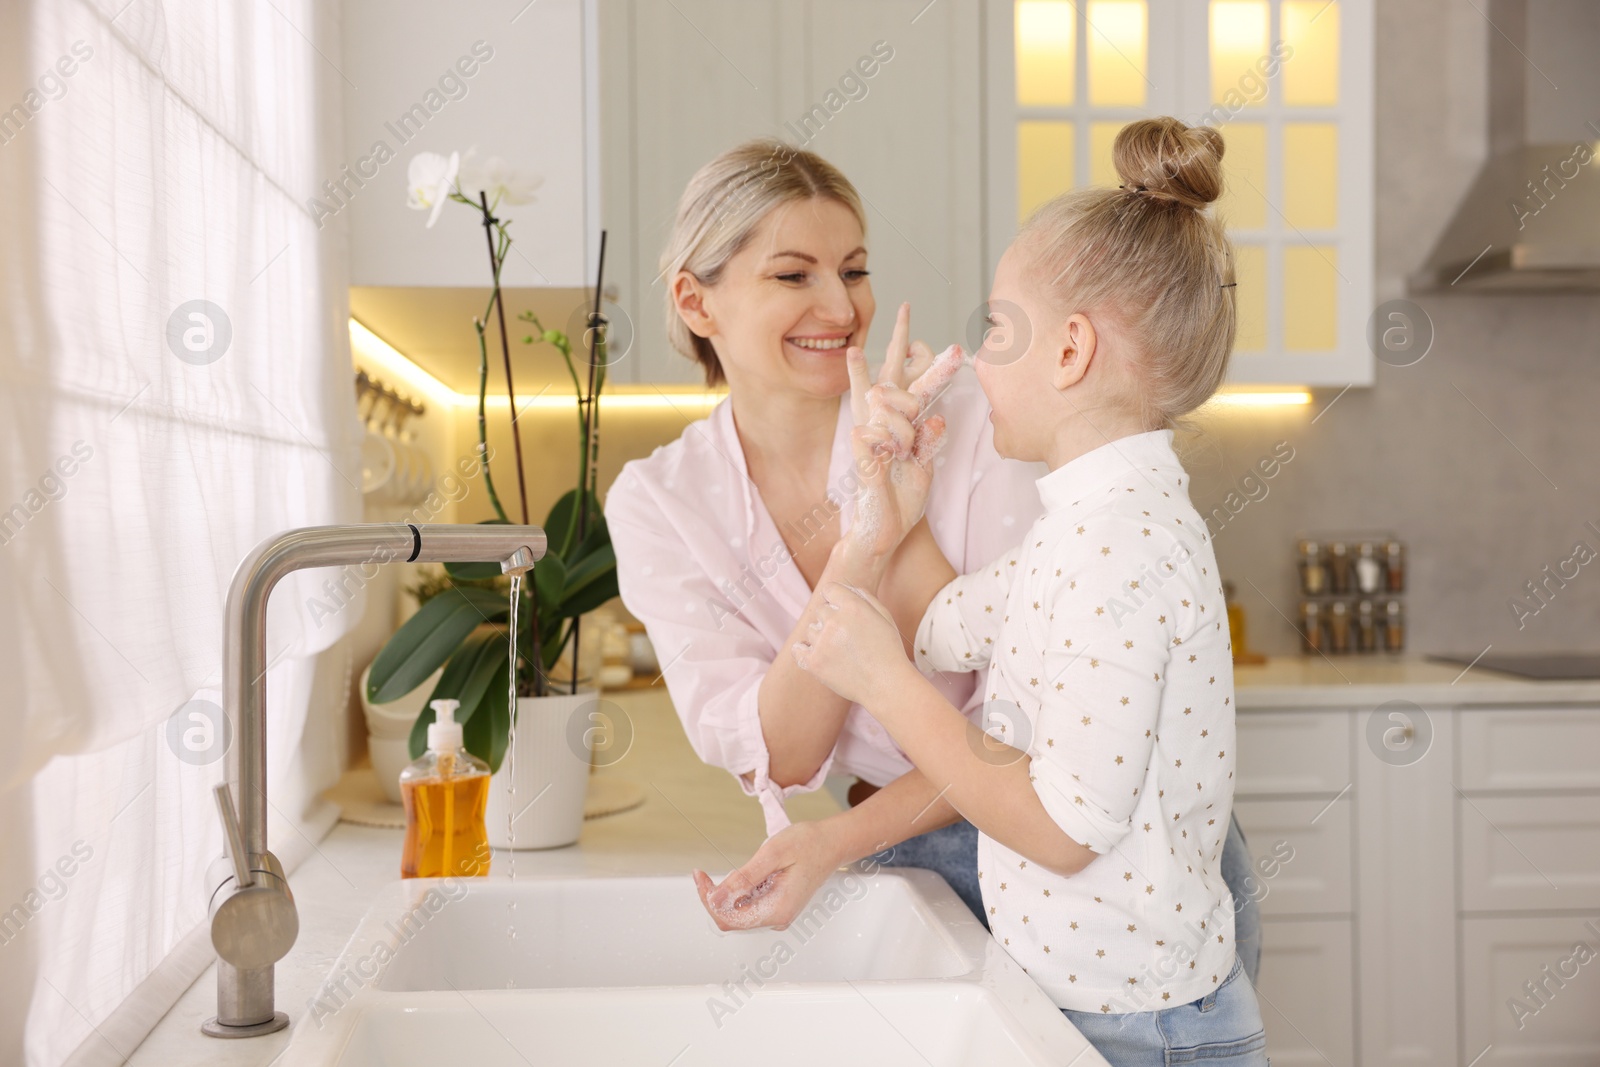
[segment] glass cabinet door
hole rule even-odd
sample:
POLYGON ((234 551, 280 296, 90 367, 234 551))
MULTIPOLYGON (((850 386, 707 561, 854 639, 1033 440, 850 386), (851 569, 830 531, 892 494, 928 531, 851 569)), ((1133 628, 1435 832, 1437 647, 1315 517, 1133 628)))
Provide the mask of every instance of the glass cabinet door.
POLYGON ((1165 113, 1220 128, 1225 138, 1225 194, 1214 207, 1235 244, 1239 328, 1230 380, 1237 384, 1362 385, 1372 383, 1374 361, 1365 341, 1365 320, 1372 303, 1372 4, 1365 0, 1014 0, 991 5, 988 129, 990 269, 1018 227, 1040 204, 1074 187, 1117 184, 1110 148, 1118 131, 1131 119, 1165 113))

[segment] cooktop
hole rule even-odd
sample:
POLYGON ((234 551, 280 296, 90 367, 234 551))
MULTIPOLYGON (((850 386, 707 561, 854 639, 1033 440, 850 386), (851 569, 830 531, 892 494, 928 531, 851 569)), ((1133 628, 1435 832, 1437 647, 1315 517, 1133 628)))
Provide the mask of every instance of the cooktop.
POLYGON ((1496 654, 1491 652, 1479 658, 1472 655, 1440 654, 1428 656, 1433 660, 1465 666, 1476 659, 1475 667, 1540 680, 1567 680, 1600 679, 1600 653, 1578 652, 1518 653, 1496 654))

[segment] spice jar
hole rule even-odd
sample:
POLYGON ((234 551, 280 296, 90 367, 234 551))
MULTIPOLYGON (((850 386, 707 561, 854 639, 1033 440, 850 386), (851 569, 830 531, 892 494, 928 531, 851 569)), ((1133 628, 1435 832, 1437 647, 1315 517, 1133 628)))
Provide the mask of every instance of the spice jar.
POLYGON ((1383 569, 1377 555, 1377 546, 1370 542, 1362 542, 1358 544, 1354 567, 1356 588, 1363 595, 1374 595, 1383 591, 1383 569))
POLYGON ((1364 653, 1374 652, 1377 647, 1377 618, 1374 611, 1374 603, 1369 600, 1363 600, 1358 603, 1355 624, 1355 637, 1357 650, 1364 653))
POLYGON ((1328 607, 1327 629, 1328 633, 1328 651, 1339 654, 1350 652, 1351 643, 1349 604, 1344 601, 1334 601, 1328 607))
POLYGON ((1388 600, 1385 606, 1385 650, 1394 654, 1403 651, 1405 643, 1405 630, 1402 601, 1397 600, 1388 600))
POLYGON ((1314 601, 1301 601, 1300 608, 1302 647, 1305 652, 1320 652, 1326 644, 1322 619, 1321 605, 1314 601))
POLYGON ((1384 550, 1387 579, 1386 588, 1389 593, 1399 593, 1405 590, 1405 557, 1404 546, 1401 542, 1392 540, 1385 543, 1384 550))
POLYGON ((1334 541, 1327 546, 1327 564, 1329 592, 1336 595, 1346 595, 1350 590, 1350 559, 1347 543, 1340 541, 1334 541))
POLYGON ((1323 594, 1327 588, 1327 571, 1324 563, 1321 543, 1313 540, 1300 541, 1300 576, 1302 592, 1309 597, 1323 594))

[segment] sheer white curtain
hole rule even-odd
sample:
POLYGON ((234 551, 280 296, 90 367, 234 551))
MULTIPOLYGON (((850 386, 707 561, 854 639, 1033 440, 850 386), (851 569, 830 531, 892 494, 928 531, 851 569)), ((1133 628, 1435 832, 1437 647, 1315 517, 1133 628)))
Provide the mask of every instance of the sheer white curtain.
MULTIPOLYGON (((168 721, 191 700, 215 698, 221 675, 222 606, 234 565, 258 539, 287 527, 359 519, 357 435, 347 335, 344 253, 337 219, 319 232, 303 206, 339 168, 337 6, 304 0, 5 0, 0 11, 0 133, 0 1063, 121 1062, 205 962, 203 869, 221 846, 210 790, 232 763, 204 739, 204 720, 168 721)), ((282 584, 269 618, 269 760, 275 844, 314 837, 313 797, 338 771, 325 746, 307 740, 317 669, 341 682, 346 665, 317 654, 337 643, 349 620, 314 616, 307 607, 326 576, 312 571, 282 584)))

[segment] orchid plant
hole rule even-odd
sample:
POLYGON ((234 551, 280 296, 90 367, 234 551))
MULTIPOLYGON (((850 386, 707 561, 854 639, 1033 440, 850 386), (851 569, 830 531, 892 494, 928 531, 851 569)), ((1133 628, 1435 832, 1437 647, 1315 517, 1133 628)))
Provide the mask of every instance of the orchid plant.
MULTIPOLYGON (((581 616, 617 595, 615 556, 596 496, 598 396, 604 385, 606 364, 604 319, 591 316, 585 378, 580 376, 569 338, 559 330, 545 328, 534 313, 524 312, 517 319, 533 329, 521 339, 526 345, 548 344, 561 353, 577 392, 581 454, 578 485, 558 499, 546 519, 547 551, 520 592, 517 644, 525 653, 512 665, 505 632, 476 633, 482 622, 501 623, 510 615, 509 598, 495 587, 501 574, 497 563, 445 564, 449 587, 432 597, 389 639, 372 664, 367 696, 374 704, 392 701, 416 688, 442 666, 444 670, 429 699, 457 698, 467 748, 497 770, 505 753, 512 716, 510 673, 515 668, 518 697, 549 695, 552 684, 548 675, 570 643, 574 646, 571 691, 578 689, 577 654, 581 616)), ((435 225, 445 204, 453 200, 474 209, 483 228, 490 257, 492 288, 484 314, 474 319, 480 357, 478 408, 478 451, 486 491, 498 524, 511 522, 490 474, 486 409, 490 322, 496 320, 510 406, 520 523, 528 524, 527 493, 501 281, 503 267, 513 245, 508 221, 495 215, 500 206, 531 203, 542 179, 513 169, 498 156, 479 161, 471 150, 466 154, 419 153, 409 164, 407 204, 414 210, 428 212, 427 228, 435 225)), ((410 737, 413 757, 422 753, 432 708, 421 714, 410 737)))

